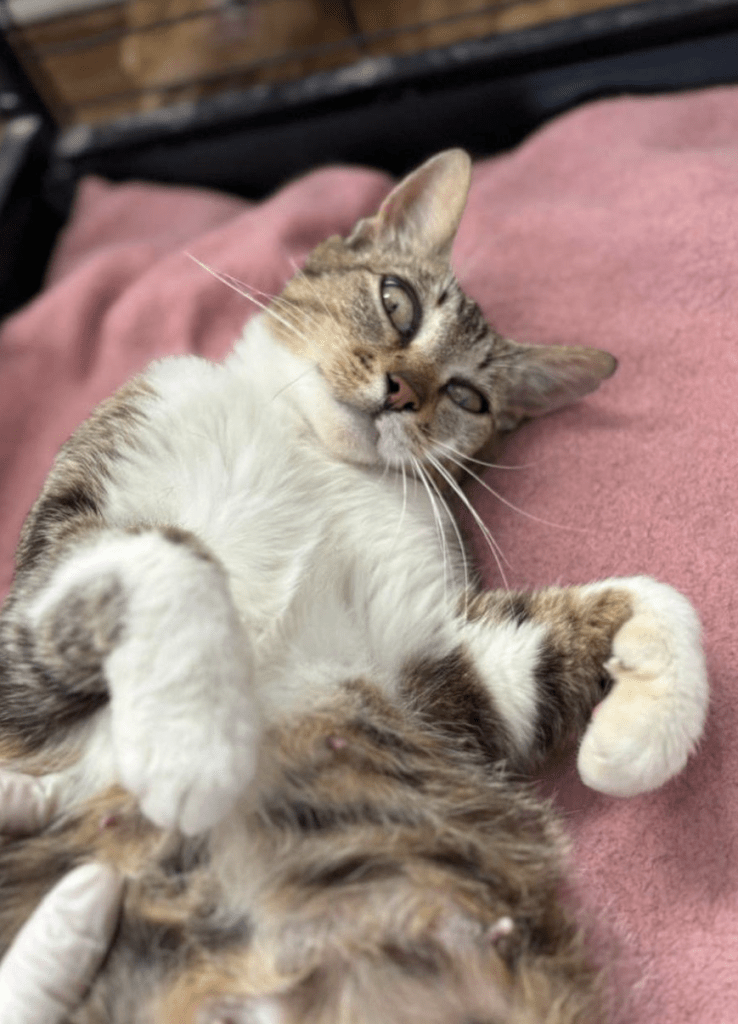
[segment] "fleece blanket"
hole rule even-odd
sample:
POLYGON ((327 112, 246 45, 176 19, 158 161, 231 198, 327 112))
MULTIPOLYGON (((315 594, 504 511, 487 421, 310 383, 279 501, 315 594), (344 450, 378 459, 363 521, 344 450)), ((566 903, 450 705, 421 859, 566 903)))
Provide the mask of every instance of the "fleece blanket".
MULTIPOLYGON (((713 696, 706 736, 684 773, 656 793, 623 802, 587 791, 568 765, 547 782, 573 836, 573 873, 584 915, 598 919, 597 935, 621 976, 618 1017, 633 1024, 734 1024, 738 1019, 738 642, 735 625, 738 560, 738 179, 738 89, 723 88, 672 97, 609 100, 583 107, 551 123, 509 154, 477 163, 469 204, 454 251, 458 276, 498 329, 523 342, 592 344, 612 351, 621 362, 617 375, 581 404, 526 426, 507 445, 503 468, 484 471, 483 484, 473 482, 468 492, 505 553, 502 568, 509 586, 532 586, 648 572, 682 589, 701 611, 713 696)), ((372 210, 391 185, 385 175, 366 169, 330 168, 316 171, 258 204, 206 192, 129 183, 83 182, 41 295, 5 323, 0 338, 0 591, 7 589, 18 530, 58 446, 97 402, 154 357, 181 351, 221 358, 251 310, 247 302, 202 271, 185 252, 267 293, 274 293, 315 243, 372 210)), ((477 547, 490 585, 500 585, 501 573, 477 533, 477 547)))

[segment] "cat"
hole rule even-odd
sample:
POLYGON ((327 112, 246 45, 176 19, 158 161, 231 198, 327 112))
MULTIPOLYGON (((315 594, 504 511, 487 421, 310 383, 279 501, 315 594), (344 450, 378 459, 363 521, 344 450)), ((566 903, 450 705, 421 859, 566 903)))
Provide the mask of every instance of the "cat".
POLYGON ((100 406, 63 447, 21 533, 14 582, 0 617, 0 758, 5 765, 43 775, 59 794, 56 818, 42 833, 0 845, 0 955, 49 886, 76 864, 93 858, 114 863, 128 878, 121 920, 110 955, 69 1024, 590 1024, 602 1014, 601 976, 566 897, 566 840, 551 807, 531 785, 532 771, 577 739, 577 767, 586 785, 620 797, 655 789, 682 769, 702 733, 709 695, 697 616, 688 600, 663 583, 641 576, 531 592, 485 591, 473 577, 445 500, 475 456, 522 421, 583 397, 614 372, 615 358, 596 349, 518 344, 496 333, 454 278, 449 259, 470 186, 470 158, 460 149, 433 156, 392 190, 376 214, 318 245, 283 291, 249 321, 231 354, 219 365, 191 356, 162 359, 100 406))

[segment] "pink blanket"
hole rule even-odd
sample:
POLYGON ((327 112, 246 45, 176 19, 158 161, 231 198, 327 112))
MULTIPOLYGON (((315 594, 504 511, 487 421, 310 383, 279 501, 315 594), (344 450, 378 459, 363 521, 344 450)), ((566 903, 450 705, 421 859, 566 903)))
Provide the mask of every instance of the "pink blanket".
MULTIPOLYGON (((686 591, 703 616, 713 691, 712 711, 703 745, 682 776, 654 794, 623 803, 588 792, 568 769, 551 784, 575 838, 574 867, 585 911, 599 917, 602 940, 620 964, 625 984, 620 1011, 629 1024, 736 1024, 738 1016, 738 740, 734 694, 738 647, 734 622, 738 568, 738 185, 738 89, 718 89, 679 97, 606 101, 580 109, 551 124, 510 155, 480 163, 454 256, 459 276, 498 328, 519 340, 591 344, 611 350, 621 360, 618 374, 585 403, 525 427, 510 443, 505 460, 516 468, 487 472, 486 482, 522 511, 518 513, 474 483, 470 492, 505 553, 509 585, 577 582, 614 574, 651 573, 686 591)), ((250 307, 184 256, 185 252, 272 294, 315 242, 372 209, 389 186, 385 176, 366 170, 329 169, 316 172, 258 205, 194 190, 85 181, 41 296, 5 324, 0 341, 0 593, 8 587, 17 532, 57 447, 94 404, 153 357, 178 351, 223 355, 250 307)), ((480 542, 490 584, 500 575, 480 542)))

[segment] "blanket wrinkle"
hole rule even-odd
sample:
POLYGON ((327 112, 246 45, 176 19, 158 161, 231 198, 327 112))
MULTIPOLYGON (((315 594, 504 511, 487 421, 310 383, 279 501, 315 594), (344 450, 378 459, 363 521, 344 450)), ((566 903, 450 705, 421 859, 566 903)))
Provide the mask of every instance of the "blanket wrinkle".
MULTIPOLYGON (((616 1024, 734 1024, 738 1017, 738 724, 735 580, 738 576, 738 475, 736 471, 738 326, 738 87, 723 87, 670 96, 610 99, 586 105, 546 125, 514 151, 476 163, 470 200, 453 253, 460 280, 499 330, 519 341, 594 345, 614 352, 621 364, 617 374, 584 403, 523 427, 509 442, 502 461, 516 470, 488 469, 484 480, 527 515, 518 514, 473 481, 467 491, 502 549, 508 585, 527 587, 649 572, 684 590, 702 614, 713 696, 705 737, 684 772, 659 791, 626 802, 586 791, 570 764, 542 782, 561 808, 573 838, 572 883, 595 942, 622 987, 613 1004, 616 1024)), ((372 212, 391 186, 387 176, 367 169, 333 167, 318 170, 256 203, 197 189, 85 179, 47 274, 46 290, 1 327, 0 348, 0 594, 9 586, 18 531, 59 445, 94 405, 154 357, 189 352, 221 359, 254 306, 195 265, 186 252, 266 295, 275 293, 318 241, 372 212)), ((469 518, 464 517, 489 585, 500 585, 500 571, 469 518)))

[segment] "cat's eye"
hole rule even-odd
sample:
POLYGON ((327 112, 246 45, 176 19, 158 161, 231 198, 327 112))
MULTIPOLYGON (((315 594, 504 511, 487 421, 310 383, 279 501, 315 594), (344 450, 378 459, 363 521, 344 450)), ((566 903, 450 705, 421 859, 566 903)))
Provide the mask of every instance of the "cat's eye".
POLYGON ((389 275, 382 278, 380 288, 381 301, 389 319, 395 328, 404 340, 409 341, 416 332, 419 326, 421 317, 421 310, 420 303, 416 294, 409 284, 394 276, 389 275))
POLYGON ((456 381, 451 381, 446 386, 445 390, 451 400, 458 406, 466 411, 476 414, 482 414, 489 411, 489 405, 486 398, 475 388, 465 383, 456 381))

